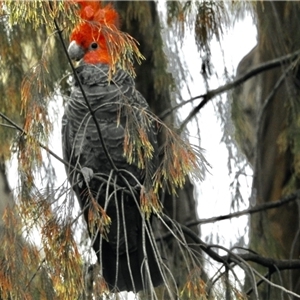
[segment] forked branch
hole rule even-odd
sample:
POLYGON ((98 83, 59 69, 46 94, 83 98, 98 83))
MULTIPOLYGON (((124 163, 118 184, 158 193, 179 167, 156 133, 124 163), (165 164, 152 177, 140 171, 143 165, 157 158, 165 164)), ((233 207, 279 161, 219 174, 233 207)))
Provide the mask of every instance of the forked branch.
POLYGON ((300 54, 300 49, 294 52, 277 58, 261 64, 253 68, 248 72, 238 77, 232 81, 222 86, 215 89, 211 90, 206 93, 192 98, 179 104, 179 105, 167 110, 160 115, 160 118, 163 119, 175 110, 188 103, 194 102, 195 100, 202 99, 200 103, 193 109, 180 126, 179 133, 183 130, 187 124, 207 103, 215 97, 219 95, 236 87, 245 82, 249 79, 261 73, 269 70, 275 68, 288 64, 294 61, 298 58, 300 54))

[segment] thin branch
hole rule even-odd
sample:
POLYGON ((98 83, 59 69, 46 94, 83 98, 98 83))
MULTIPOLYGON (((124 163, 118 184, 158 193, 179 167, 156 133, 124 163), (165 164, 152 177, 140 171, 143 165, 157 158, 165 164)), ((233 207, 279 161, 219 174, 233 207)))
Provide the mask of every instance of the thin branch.
MULTIPOLYGON (((275 259, 259 255, 253 252, 239 254, 233 253, 229 253, 226 255, 222 256, 212 249, 212 248, 217 246, 207 244, 200 239, 197 234, 190 229, 186 226, 179 223, 173 220, 181 229, 184 233, 194 240, 204 252, 210 256, 213 259, 218 262, 226 264, 234 263, 238 263, 238 260, 241 259, 245 261, 250 261, 258 264, 267 268, 271 271, 283 270, 292 269, 300 269, 300 259, 275 259)), ((165 222, 169 222, 168 220, 164 218, 165 222)))
MULTIPOLYGON (((282 285, 276 284, 272 282, 266 277, 262 275, 257 271, 254 269, 253 268, 254 273, 263 281, 268 284, 269 289, 271 287, 273 287, 279 289, 283 293, 285 293, 293 296, 299 299, 300 297, 300 295, 292 291, 287 289, 282 285)), ((284 299, 282 293, 281 299, 284 299)), ((270 274, 267 275, 271 275, 271 272, 270 274)), ((278 269, 277 271, 279 271, 278 269)), ((290 297, 289 299, 291 299, 290 297)), ((276 269, 276 266, 275 267, 276 269)))
POLYGON ((25 287, 25 291, 24 289, 25 292, 30 286, 32 282, 35 278, 42 267, 43 263, 46 261, 45 257, 39 264, 36 270, 28 282, 25 287))
MULTIPOLYGON (((14 128, 18 130, 21 134, 25 136, 29 136, 32 137, 17 124, 14 122, 9 118, 1 112, 0 113, 0 117, 1 117, 5 120, 14 128)), ((65 165, 69 167, 75 168, 72 166, 66 161, 61 158, 47 147, 38 141, 37 140, 38 145, 45 150, 51 155, 59 161, 63 163, 65 165)))
MULTIPOLYGON (((255 288, 251 287, 244 293, 248 296, 251 294, 252 294, 252 293, 254 289, 255 288)), ((264 279, 261 278, 261 279, 256 282, 256 288, 260 286, 261 284, 265 282, 264 279)), ((263 275, 264 278, 268 278, 271 274, 270 275, 269 271, 265 274, 267 275, 263 275)))
MULTIPOLYGON (((188 235, 191 239, 195 241, 203 251, 216 261, 222 263, 227 264, 227 260, 222 257, 218 253, 211 249, 211 247, 200 239, 196 233, 186 226, 174 220, 169 219, 167 216, 162 216, 162 220, 169 226, 170 225, 174 225, 174 224, 180 228, 184 234, 188 235)), ((174 237, 178 239, 172 232, 171 228, 167 227, 167 228, 174 237)))
POLYGON ((0 123, 0 127, 1 126, 12 129, 16 129, 14 126, 3 123, 0 123))
MULTIPOLYGON (((209 91, 206 93, 195 97, 185 102, 181 106, 192 101, 199 99, 203 99, 190 113, 186 119, 182 123, 180 127, 179 132, 181 132, 187 124, 210 100, 216 96, 221 94, 243 83, 249 79, 262 72, 281 66, 284 64, 290 63, 299 57, 300 53, 300 49, 294 52, 289 54, 269 61, 261 64, 257 67, 253 68, 248 72, 238 77, 232 81, 216 89, 209 91)), ((172 112, 172 108, 170 111, 166 111, 162 114, 161 118, 165 117, 168 113, 172 112)))
MULTIPOLYGON (((38 143, 38 145, 52 156, 69 168, 73 169, 73 170, 82 174, 82 170, 74 166, 65 160, 60 157, 46 146, 40 142, 35 139, 34 137, 29 134, 17 124, 0 111, 0 117, 1 117, 11 125, 11 128, 13 128, 17 130, 21 133, 21 135, 32 138, 33 139, 38 143)), ((102 182, 106 182, 105 178, 103 177, 99 177, 99 175, 104 175, 106 174, 95 173, 94 175, 94 179, 95 178, 102 182)), ((129 193, 129 195, 132 195, 132 191, 130 192, 124 191, 125 193, 129 193)), ((110 185, 112 184, 107 183, 110 185)))
POLYGON ((277 201, 267 202, 269 203, 264 203, 255 207, 237 212, 225 215, 221 215, 221 216, 198 220, 187 223, 186 226, 190 227, 202 224, 205 224, 224 220, 242 216, 245 215, 250 214, 250 215, 258 212, 265 211, 271 209, 277 208, 288 203, 296 200, 300 198, 300 189, 298 190, 297 190, 293 193, 282 198, 277 201))
MULTIPOLYGON (((250 261, 256 263, 269 269, 273 273, 277 271, 278 270, 285 270, 300 269, 300 259, 281 259, 283 260, 264 257, 262 256, 257 254, 251 253, 242 253, 244 254, 239 254, 237 255, 246 261, 250 261)), ((230 255, 230 254, 225 256, 222 258, 227 258, 228 256, 229 261, 231 260, 230 255)))

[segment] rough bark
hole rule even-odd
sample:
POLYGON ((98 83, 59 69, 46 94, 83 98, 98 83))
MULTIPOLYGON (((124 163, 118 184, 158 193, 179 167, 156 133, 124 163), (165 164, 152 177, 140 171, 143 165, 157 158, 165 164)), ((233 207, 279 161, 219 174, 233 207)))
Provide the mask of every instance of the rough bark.
POLYGON ((9 186, 7 177, 5 165, 4 163, 0 163, 0 200, 1 198, 0 205, 0 227, 4 226, 3 225, 3 221, 2 217, 6 208, 9 206, 12 206, 14 202, 11 190, 9 186))
MULTIPOLYGON (((283 196, 299 188, 299 174, 297 167, 299 152, 297 145, 299 138, 297 131, 299 119, 298 108, 299 97, 298 72, 298 65, 294 64, 291 68, 290 64, 265 72, 250 80, 236 92, 233 109, 239 141, 241 146, 254 169, 252 200, 258 204, 277 200, 283 196)), ((248 66, 265 62, 279 56, 287 54, 300 48, 299 30, 298 32, 300 7, 299 2, 262 2, 256 4, 258 37, 258 44, 240 63, 238 72, 244 72, 248 66)), ((260 254, 280 259, 299 258, 300 253, 299 242, 299 215, 297 203, 291 203, 279 209, 257 214, 251 216, 250 224, 250 248, 260 254)), ((292 271, 274 275, 274 281, 300 294, 299 275, 300 271, 292 271)), ((269 291, 265 284, 261 291, 262 299, 283 299, 277 289, 271 287, 269 291)))

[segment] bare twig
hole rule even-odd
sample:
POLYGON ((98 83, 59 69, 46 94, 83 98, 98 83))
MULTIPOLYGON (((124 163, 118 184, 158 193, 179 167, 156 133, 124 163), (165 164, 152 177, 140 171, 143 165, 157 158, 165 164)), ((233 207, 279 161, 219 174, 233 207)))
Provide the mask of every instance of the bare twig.
MULTIPOLYGON (((211 245, 207 244, 200 239, 192 230, 185 226, 173 220, 176 224, 176 225, 180 227, 183 232, 197 243, 202 250, 214 260, 219 263, 223 263, 225 267, 231 264, 240 264, 240 262, 250 261, 258 264, 269 269, 269 275, 277 271, 289 270, 296 269, 300 269, 300 259, 275 259, 267 257, 262 256, 256 253, 252 252, 238 254, 218 245, 211 245), (220 248, 228 252, 229 254, 222 256, 212 249, 216 247, 220 248)), ((300 299, 300 296, 288 290, 281 286, 272 283, 261 275, 254 269, 253 270, 254 272, 266 282, 279 289, 280 289, 289 294, 292 294, 300 299)), ((170 222, 169 220, 164 218, 165 222, 170 222)))
MULTIPOLYGON (((18 130, 21 134, 25 136, 29 136, 28 133, 23 130, 19 125, 14 122, 9 118, 1 112, 0 113, 0 117, 1 117, 5 120, 14 128, 18 130)), ((61 158, 47 147, 38 141, 37 141, 40 147, 47 151, 47 152, 65 165, 69 167, 75 168, 72 166, 66 161, 61 158)))
POLYGON ((242 216, 244 215, 251 214, 272 209, 277 208, 288 203, 296 200, 300 198, 300 190, 296 190, 295 192, 282 198, 277 201, 267 202, 269 203, 264 203, 255 207, 237 212, 225 215, 221 215, 221 216, 198 220, 187 223, 186 226, 191 227, 196 225, 210 223, 224 220, 242 216))
MULTIPOLYGON (((65 166, 74 170, 77 172, 82 173, 82 169, 77 168, 65 160, 60 157, 46 146, 40 142, 38 141, 37 140, 38 145, 52 156, 65 165, 65 166)), ((32 138, 32 139, 36 140, 34 137, 29 134, 17 124, 0 111, 0 117, 2 118, 10 124, 10 128, 13 128, 19 131, 23 136, 32 138)), ((106 175, 104 174, 97 173, 95 174, 94 175, 94 179, 95 178, 102 182, 106 182, 107 184, 107 180, 99 175, 106 175)), ((124 191, 124 192, 129 194, 132 195, 132 192, 124 191)), ((110 183, 108 183, 108 185, 113 185, 110 183)))
MULTIPOLYGON (((179 223, 174 220, 172 220, 176 225, 180 227, 183 232, 196 242, 203 251, 216 261, 222 263, 228 264, 229 263, 235 263, 237 262, 235 257, 237 256, 246 261, 250 261, 275 271, 277 270, 296 269, 300 269, 300 259, 276 259, 265 257, 251 251, 247 253, 238 254, 234 253, 229 253, 226 255, 222 256, 212 249, 214 247, 218 247, 220 246, 211 245, 207 244, 200 239, 197 234, 192 231, 191 229, 184 225, 179 223)), ((164 217, 163 219, 166 223, 170 223, 169 219, 164 217)))
MULTIPOLYGON (((194 97, 189 100, 184 102, 176 107, 177 108, 187 103, 194 101, 198 99, 203 99, 190 113, 187 117, 182 123, 179 130, 181 132, 187 124, 210 100, 216 96, 221 94, 243 83, 249 79, 262 72, 290 63, 299 57, 300 53, 300 50, 299 50, 281 57, 271 60, 267 62, 263 63, 256 67, 251 69, 250 71, 245 74, 240 76, 232 81, 216 89, 207 92, 207 93, 194 97)), ((165 117, 175 109, 173 107, 172 109, 164 112, 160 117, 163 118, 165 117)))

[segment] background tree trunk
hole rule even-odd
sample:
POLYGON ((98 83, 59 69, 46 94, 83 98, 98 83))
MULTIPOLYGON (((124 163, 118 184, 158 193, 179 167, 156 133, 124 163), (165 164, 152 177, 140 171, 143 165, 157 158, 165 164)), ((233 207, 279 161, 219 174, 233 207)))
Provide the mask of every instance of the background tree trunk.
MULTIPOLYGON (((237 92, 233 107, 233 112, 237 128, 237 134, 245 137, 240 140, 241 148, 245 150, 247 157, 254 168, 252 199, 257 204, 278 200, 283 196, 300 188, 299 175, 299 90, 299 62, 292 65, 288 64, 263 73, 250 80, 237 92), (240 122, 244 116, 246 121, 240 122)), ((260 2, 255 5, 257 16, 258 44, 241 62, 238 69, 238 73, 242 73, 253 66, 295 51, 300 48, 299 18, 300 8, 299 2, 279 2, 260 2)), ((284 259, 299 258, 300 253, 299 242, 299 217, 298 204, 294 202, 280 208, 257 214, 251 215, 250 226, 250 248, 264 256, 284 259)), ((288 271, 273 275, 272 279, 276 278, 275 282, 284 286, 300 294, 300 271, 288 271)), ((281 293, 275 288, 268 289, 266 284, 261 287, 262 299, 282 299, 281 293)), ((263 273, 269 271, 264 269, 263 273)))
POLYGON ((7 177, 5 165, 4 163, 0 163, 0 200, 1 198, 0 205, 0 227, 4 226, 3 225, 3 219, 2 217, 6 208, 9 206, 11 207, 14 203, 14 201, 11 190, 9 186, 7 177))
MULTIPOLYGON (((139 42, 139 48, 141 52, 146 58, 141 65, 136 65, 136 76, 135 80, 137 88, 144 96, 147 100, 153 112, 158 116, 168 109, 172 107, 171 90, 173 82, 172 77, 167 71, 167 61, 164 54, 160 23, 155 1, 119 1, 116 8, 120 11, 122 18, 122 31, 127 32, 139 42)), ((193 186, 188 177, 186 183, 183 189, 178 190, 177 196, 166 193, 161 197, 164 207, 164 212, 173 219, 182 224, 186 224, 189 222, 197 219, 196 204, 193 192, 193 186)), ((185 263, 175 240, 172 238, 168 241, 163 241, 167 246, 163 255, 166 259, 166 264, 170 267, 174 277, 178 286, 182 286, 186 281, 187 272, 183 272, 184 268, 180 267, 185 263)), ((163 120, 171 129, 174 124, 174 116, 170 115, 163 120)), ((161 228, 161 224, 156 224, 160 228, 159 232, 167 233, 166 228, 161 228)), ((199 235, 200 234, 198 225, 191 228, 199 235)), ((164 140, 163 133, 162 132, 159 137, 161 145, 164 140)), ((197 247, 198 252, 200 247, 197 247)))

